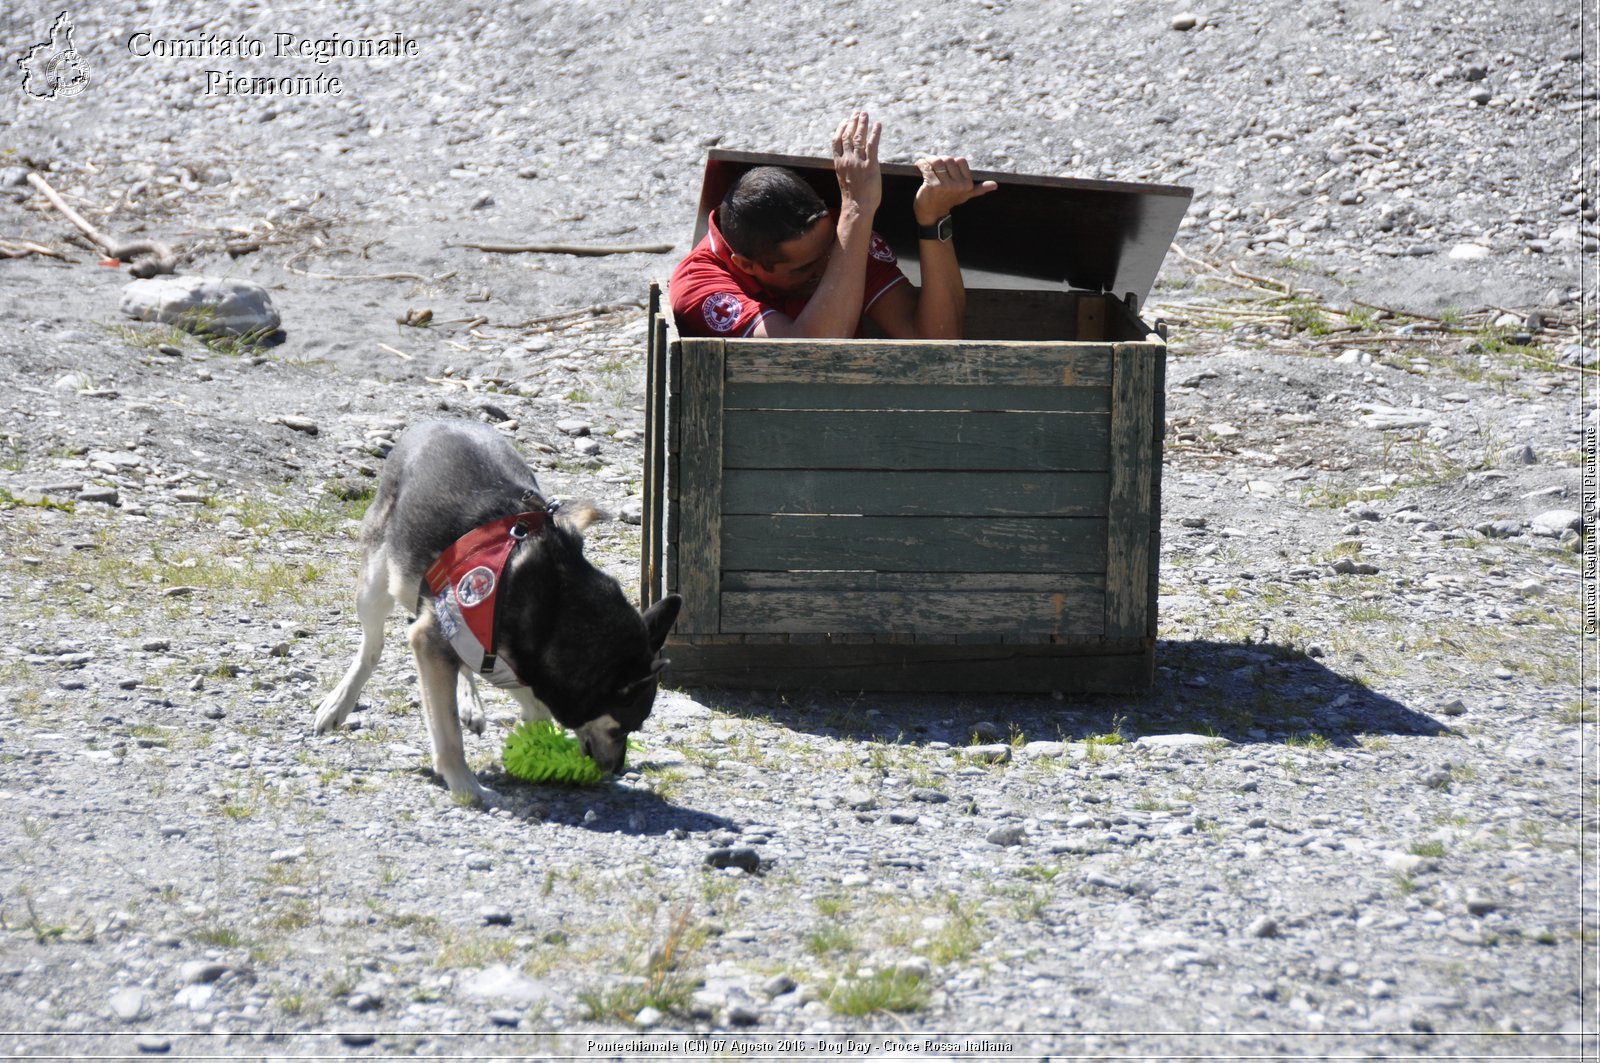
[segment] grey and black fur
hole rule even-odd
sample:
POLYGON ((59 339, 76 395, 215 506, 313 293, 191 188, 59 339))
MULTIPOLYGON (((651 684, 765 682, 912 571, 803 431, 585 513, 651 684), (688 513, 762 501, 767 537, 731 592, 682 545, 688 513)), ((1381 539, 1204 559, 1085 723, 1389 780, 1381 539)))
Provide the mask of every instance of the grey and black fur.
MULTIPOLYGON (((417 616, 407 632, 419 673, 423 713, 431 739, 434 768, 451 790, 490 803, 498 796, 480 784, 464 760, 461 721, 481 735, 485 722, 475 685, 468 683, 472 705, 458 716, 457 678, 464 668, 442 633, 423 576, 434 561, 463 534, 498 518, 546 507, 534 475, 498 430, 475 421, 432 421, 408 429, 388 457, 380 486, 361 528, 362 560, 356 599, 363 643, 342 680, 318 707, 314 724, 319 735, 342 725, 382 653, 385 622, 397 601, 417 601, 417 616)), ((494 653, 507 661, 526 687, 508 690, 521 704, 523 719, 552 718, 577 732, 584 749, 602 770, 614 773, 623 768, 627 736, 641 727, 652 708, 663 660, 658 655, 682 602, 675 594, 666 597, 642 614, 626 600, 618 582, 585 560, 581 532, 599 516, 591 506, 565 507, 513 551, 499 585, 494 653)))

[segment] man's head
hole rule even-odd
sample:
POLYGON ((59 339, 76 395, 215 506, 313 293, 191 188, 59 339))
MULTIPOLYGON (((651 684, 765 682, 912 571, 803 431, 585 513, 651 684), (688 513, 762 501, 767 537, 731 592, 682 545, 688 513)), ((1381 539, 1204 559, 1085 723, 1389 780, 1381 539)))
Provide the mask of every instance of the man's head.
POLYGON ((834 224, 821 198, 811 186, 787 169, 769 166, 753 168, 742 175, 726 193, 719 208, 718 223, 735 265, 749 273, 768 290, 777 294, 807 293, 817 288, 833 244, 834 224))

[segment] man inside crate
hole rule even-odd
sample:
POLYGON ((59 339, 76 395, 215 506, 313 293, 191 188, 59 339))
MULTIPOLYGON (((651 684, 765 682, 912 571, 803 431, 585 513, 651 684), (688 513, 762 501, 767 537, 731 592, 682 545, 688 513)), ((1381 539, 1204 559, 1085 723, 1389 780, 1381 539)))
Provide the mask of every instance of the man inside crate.
POLYGON ((965 308, 965 291, 952 240, 951 209, 997 188, 994 182, 974 183, 965 157, 939 157, 917 161, 923 180, 915 195, 913 208, 918 230, 922 286, 915 288, 897 266, 893 250, 871 227, 883 193, 877 152, 883 126, 858 111, 840 125, 832 140, 832 155, 842 201, 837 215, 829 212, 814 189, 788 169, 755 167, 739 177, 710 217, 707 235, 673 272, 669 288, 678 331, 685 336, 844 338, 859 337, 868 318, 889 339, 960 339, 965 308))

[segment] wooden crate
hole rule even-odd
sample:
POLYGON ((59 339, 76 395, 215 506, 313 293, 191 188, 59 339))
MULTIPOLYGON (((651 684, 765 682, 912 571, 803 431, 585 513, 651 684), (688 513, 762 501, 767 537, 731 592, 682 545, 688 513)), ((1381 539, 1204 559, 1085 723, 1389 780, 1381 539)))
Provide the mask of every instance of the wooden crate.
POLYGON ((672 681, 681 685, 853 690, 1128 691, 1146 688, 1154 676, 1165 340, 1137 318, 1137 297, 1086 291, 990 288, 970 290, 966 339, 956 341, 676 339, 652 291, 642 598, 649 603, 668 590, 684 595, 684 607, 668 644, 672 681))

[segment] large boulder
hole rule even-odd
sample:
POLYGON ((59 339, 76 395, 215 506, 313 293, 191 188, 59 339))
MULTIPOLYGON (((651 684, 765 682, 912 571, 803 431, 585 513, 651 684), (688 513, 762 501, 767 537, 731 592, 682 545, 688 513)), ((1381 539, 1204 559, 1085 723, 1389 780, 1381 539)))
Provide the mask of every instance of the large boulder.
POLYGON ((266 290, 258 285, 241 280, 198 276, 167 276, 135 280, 125 286, 119 307, 123 314, 138 320, 167 323, 191 330, 224 336, 267 335, 279 330, 281 320, 266 290))

